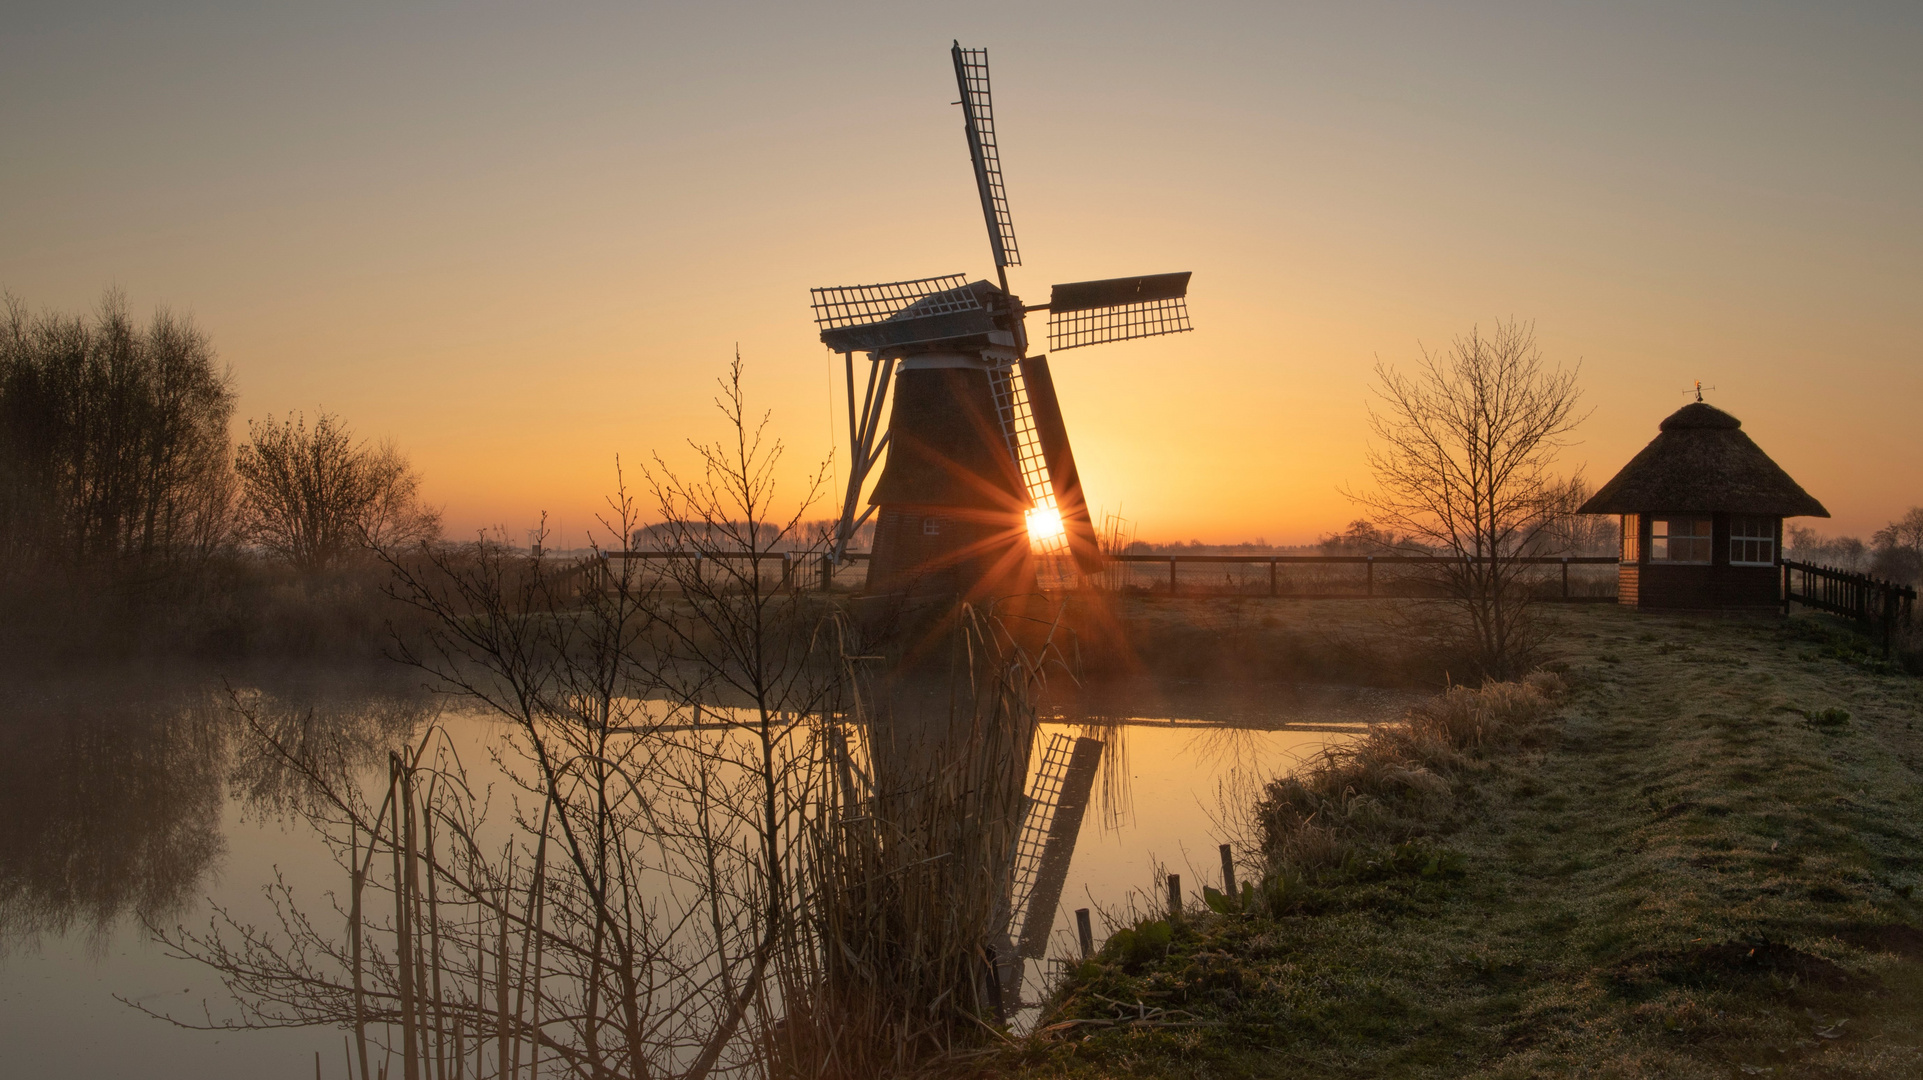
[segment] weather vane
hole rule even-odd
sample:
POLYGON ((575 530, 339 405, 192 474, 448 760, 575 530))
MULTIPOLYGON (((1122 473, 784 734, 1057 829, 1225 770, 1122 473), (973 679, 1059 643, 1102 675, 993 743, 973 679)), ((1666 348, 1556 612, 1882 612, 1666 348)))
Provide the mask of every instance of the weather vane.
POLYGON ((1703 392, 1706 389, 1714 391, 1716 387, 1704 387, 1700 380, 1696 380, 1693 389, 1684 389, 1683 393, 1688 394, 1694 392, 1696 403, 1701 403, 1704 401, 1703 392))

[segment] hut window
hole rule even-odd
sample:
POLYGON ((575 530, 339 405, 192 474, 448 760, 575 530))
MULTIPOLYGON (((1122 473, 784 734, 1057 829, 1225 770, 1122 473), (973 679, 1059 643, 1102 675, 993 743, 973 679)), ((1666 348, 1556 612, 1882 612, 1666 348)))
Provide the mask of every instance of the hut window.
POLYGON ((939 535, 941 531, 941 519, 937 517, 927 517, 923 519, 923 533, 930 536, 939 535))
POLYGON ((1756 565, 1773 565, 1775 560, 1775 520, 1767 517, 1734 517, 1731 522, 1730 559, 1731 564, 1756 565))
POLYGON ((1656 518, 1651 520, 1650 559, 1654 561, 1689 563, 1709 563, 1711 559, 1712 522, 1708 517, 1696 518, 1656 518))

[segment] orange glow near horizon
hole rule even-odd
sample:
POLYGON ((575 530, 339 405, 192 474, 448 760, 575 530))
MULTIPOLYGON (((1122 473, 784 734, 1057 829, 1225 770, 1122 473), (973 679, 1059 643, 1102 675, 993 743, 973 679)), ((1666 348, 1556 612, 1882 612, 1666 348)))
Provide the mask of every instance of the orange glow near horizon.
MULTIPOLYGON (((1586 418, 1558 465, 1600 486, 1646 444, 1695 383, 1835 517, 1794 523, 1864 537, 1923 500, 1923 306, 1916 303, 1923 235, 1922 21, 1906 10, 1622 8, 1386 8, 1210 2, 1086 12, 986 0, 961 44, 990 50, 998 145, 1023 264, 1009 269, 1011 291, 1039 305, 1055 283, 1190 270, 1193 332, 1051 354, 1051 370, 1090 511, 1123 514, 1143 541, 1311 543, 1360 515, 1343 491, 1367 488, 1368 409, 1377 361, 1406 367, 1476 324, 1532 319, 1547 362, 1581 366, 1586 418)), ((842 361, 819 345, 808 288, 946 275, 995 278, 952 81, 950 9, 830 10, 819 5, 549 6, 435 14, 322 5, 152 10, 128 3, 112 19, 48 4, 0 46, 9 166, 0 176, 0 290, 33 307, 85 313, 114 285, 139 317, 159 306, 193 316, 235 373, 237 439, 251 418, 326 408, 367 439, 392 438, 411 459, 455 538, 498 525, 519 537, 546 512, 556 548, 584 547, 615 487, 617 454, 631 490, 654 451, 685 476, 703 469, 687 442, 728 438, 714 386, 738 347, 747 363, 748 408, 782 446, 772 512, 785 517, 826 469, 809 521, 838 514, 850 451, 842 361), (858 70, 820 60, 860 54, 858 70)))

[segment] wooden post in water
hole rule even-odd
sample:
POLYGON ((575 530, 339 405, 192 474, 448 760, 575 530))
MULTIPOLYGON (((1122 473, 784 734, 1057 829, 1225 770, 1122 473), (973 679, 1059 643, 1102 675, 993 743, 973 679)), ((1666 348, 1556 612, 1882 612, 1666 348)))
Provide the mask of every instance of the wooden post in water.
POLYGON ((1277 560, 1272 557, 1269 561, 1268 572, 1269 596, 1272 598, 1278 596, 1277 581, 1277 560))
POLYGON ((1087 960, 1094 955, 1094 948, 1090 912, 1087 908, 1076 909, 1076 916, 1078 935, 1082 959, 1087 960))
POLYGON ((1175 557, 1171 556, 1168 561, 1169 579, 1169 591, 1172 598, 1177 593, 1177 561, 1175 557))
POLYGON ((1237 894, 1237 885, 1231 847, 1227 843, 1220 845, 1219 850, 1223 875, 1223 887, 1226 895, 1233 899, 1237 894))
POLYGON ((1168 904, 1168 917, 1171 922, 1181 921, 1183 908, 1180 875, 1176 874, 1169 874, 1167 878, 1168 904))
POLYGON ((1375 594, 1375 565, 1373 556, 1367 556, 1366 571, 1366 595, 1372 598, 1375 594))
POLYGON ((1570 595, 1569 588, 1569 557, 1563 556, 1561 562, 1561 595, 1564 600, 1568 599, 1570 595))

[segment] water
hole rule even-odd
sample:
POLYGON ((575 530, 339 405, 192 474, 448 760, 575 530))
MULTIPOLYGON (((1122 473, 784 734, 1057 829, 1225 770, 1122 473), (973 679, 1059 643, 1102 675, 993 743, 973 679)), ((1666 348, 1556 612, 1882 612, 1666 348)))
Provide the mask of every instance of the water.
MULTIPOLYGON (((275 789, 235 753, 237 720, 221 682, 145 674, 125 680, 77 682, 17 695, 0 712, 0 1037, 7 1075, 65 1077, 129 1075, 206 1078, 310 1075, 318 1052, 324 1077, 346 1075, 343 1033, 330 1027, 214 1032, 188 1030, 144 1014, 136 1006, 194 1021, 233 1015, 230 1000, 212 971, 154 945, 141 922, 204 929, 217 906, 244 923, 271 925, 276 915, 262 888, 280 876, 308 911, 325 916, 330 892, 342 888, 342 873, 311 832, 274 809, 275 789)), ((1338 688, 1264 688, 1239 691, 1145 683, 1093 691, 1056 703, 1041 736, 1095 734, 1105 742, 1102 770, 1068 865, 1048 956, 1061 959, 1074 953, 1074 908, 1092 908, 1098 940, 1131 910, 1159 910, 1156 867, 1182 874, 1191 894, 1220 877, 1217 843, 1245 841, 1228 807, 1259 782, 1401 710, 1409 696, 1338 688)), ((279 714, 317 718, 343 739, 342 754, 375 763, 394 739, 435 710, 435 703, 401 686, 317 671, 248 681, 236 692, 267 695, 279 714)), ((481 716, 456 714, 440 718, 473 767, 494 728, 481 716)), ((1029 964, 1023 997, 1040 995, 1051 966, 1029 964)))

